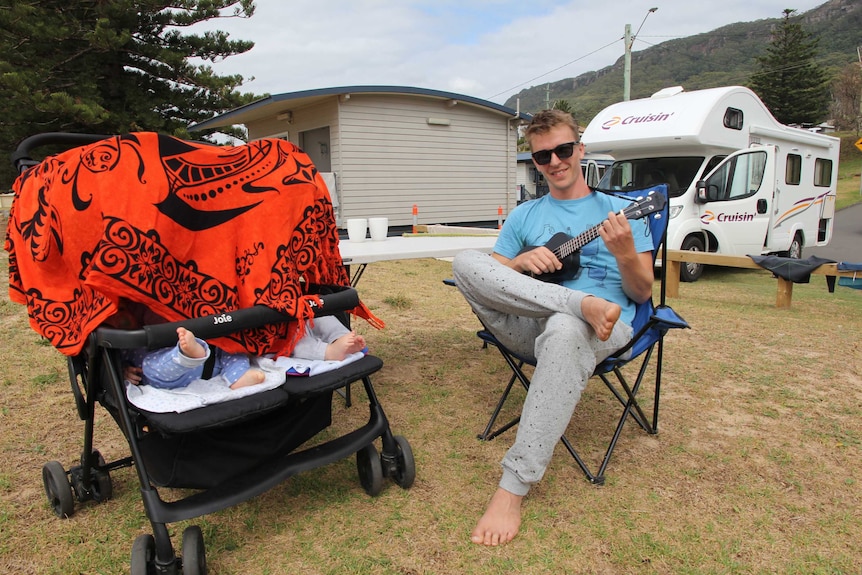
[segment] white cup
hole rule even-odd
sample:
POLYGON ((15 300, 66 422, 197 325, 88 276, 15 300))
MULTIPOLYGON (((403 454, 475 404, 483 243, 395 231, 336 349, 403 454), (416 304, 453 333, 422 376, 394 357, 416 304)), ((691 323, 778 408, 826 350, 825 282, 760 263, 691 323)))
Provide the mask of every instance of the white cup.
POLYGON ((388 218, 384 217, 376 217, 374 218, 369 218, 368 222, 369 226, 371 239, 374 241, 381 241, 386 239, 388 234, 388 218))
POLYGON ((365 242, 368 223, 367 218, 349 218, 347 221, 347 225, 348 239, 353 242, 365 242))

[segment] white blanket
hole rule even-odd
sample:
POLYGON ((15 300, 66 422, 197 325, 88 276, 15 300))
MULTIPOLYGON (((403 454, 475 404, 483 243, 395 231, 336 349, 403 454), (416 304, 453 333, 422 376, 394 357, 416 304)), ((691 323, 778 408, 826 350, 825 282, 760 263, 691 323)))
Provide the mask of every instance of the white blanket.
POLYGON ((126 384, 127 399, 135 406, 146 411, 157 413, 175 412, 180 413, 212 404, 231 400, 276 388, 284 383, 286 375, 312 376, 332 370, 362 358, 364 353, 358 352, 350 355, 342 361, 306 360, 288 357, 280 357, 274 360, 266 357, 252 358, 252 366, 257 366, 265 373, 264 383, 237 389, 230 389, 228 381, 221 375, 215 376, 208 380, 199 379, 184 387, 173 389, 161 389, 146 385, 126 384))

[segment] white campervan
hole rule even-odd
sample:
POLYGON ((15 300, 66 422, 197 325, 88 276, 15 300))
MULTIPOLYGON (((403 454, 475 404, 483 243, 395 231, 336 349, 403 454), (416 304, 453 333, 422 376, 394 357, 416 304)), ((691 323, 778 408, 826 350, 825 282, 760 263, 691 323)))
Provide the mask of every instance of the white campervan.
MULTIPOLYGON (((840 139, 779 124, 752 90, 736 86, 685 92, 680 86, 661 90, 649 98, 615 103, 598 113, 582 134, 588 152, 613 155, 615 162, 605 173, 597 188, 613 190, 636 189, 663 182, 668 184, 671 198, 668 249, 703 250, 734 255, 776 254, 799 258, 804 246, 825 246, 831 239, 835 208, 840 139)), ((700 264, 686 264, 681 273, 682 281, 695 281, 703 271, 700 264)))

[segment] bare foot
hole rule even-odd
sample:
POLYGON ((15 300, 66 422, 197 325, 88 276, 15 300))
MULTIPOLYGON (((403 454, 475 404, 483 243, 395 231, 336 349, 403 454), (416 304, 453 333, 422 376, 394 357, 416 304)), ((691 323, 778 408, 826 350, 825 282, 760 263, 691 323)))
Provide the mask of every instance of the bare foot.
POLYGON ((258 369, 249 369, 234 382, 230 387, 232 389, 239 389, 239 388, 251 386, 263 383, 265 380, 265 376, 264 372, 258 369))
POLYGON ((521 521, 520 507, 523 496, 519 496, 501 488, 498 488, 491 500, 484 514, 478 522, 471 535, 471 541, 476 544, 482 544, 488 546, 496 546, 507 543, 513 539, 518 533, 521 521))
POLYGON ((581 303, 581 311, 585 320, 591 325, 600 341, 607 341, 612 333, 613 329, 621 314, 621 309, 619 305, 596 296, 586 296, 581 303))
POLYGON ((197 342, 193 333, 185 328, 179 327, 177 330, 179 350, 185 355, 190 358, 202 358, 206 356, 206 350, 202 345, 197 342))
POLYGON ((364 337, 351 331, 351 332, 340 337, 327 346, 324 359, 328 361, 342 361, 349 355, 363 350, 366 346, 364 337))

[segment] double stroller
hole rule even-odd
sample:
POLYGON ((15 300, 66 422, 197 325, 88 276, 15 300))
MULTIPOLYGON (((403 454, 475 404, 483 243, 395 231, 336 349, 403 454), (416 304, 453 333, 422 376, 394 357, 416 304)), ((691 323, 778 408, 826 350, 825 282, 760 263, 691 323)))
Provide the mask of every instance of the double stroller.
POLYGON ((355 455, 361 485, 370 496, 380 494, 387 477, 406 490, 416 478, 412 448, 403 436, 394 435, 369 379, 384 363, 372 354, 301 377, 276 373, 276 382, 235 397, 196 397, 197 403, 173 411, 134 401, 139 388, 124 381, 123 350, 166 347, 177 344, 177 327, 184 326, 222 350, 258 356, 288 356, 307 323, 322 315, 335 315, 346 323, 350 314, 382 327, 351 286, 338 252, 338 236, 329 192, 307 155, 282 140, 260 140, 244 146, 220 147, 149 133, 108 136, 51 133, 24 139, 12 157, 19 174, 6 239, 9 254, 10 298, 27 306, 31 326, 67 357, 72 393, 85 429, 80 463, 67 469, 57 460, 42 467, 44 490, 57 517, 72 516, 76 501, 107 501, 113 496, 111 472, 133 465, 140 482, 143 506, 153 532, 139 535, 131 547, 131 574, 206 574, 206 555, 201 528, 189 525, 182 534, 181 554, 174 551, 167 525, 213 513, 260 495, 292 476, 355 455), (313 441, 316 435, 331 425, 333 395, 361 380, 370 404, 369 420, 359 428, 324 442, 313 441), (98 403, 113 418, 129 444, 129 456, 107 462, 95 447, 94 424, 98 403), (129 328, 111 327, 123 300, 142 304, 164 318, 166 322, 129 328), (159 493, 160 488, 191 488, 187 497, 166 501, 159 493), (31 159, 33 149, 56 145, 65 150, 38 161, 31 159))

